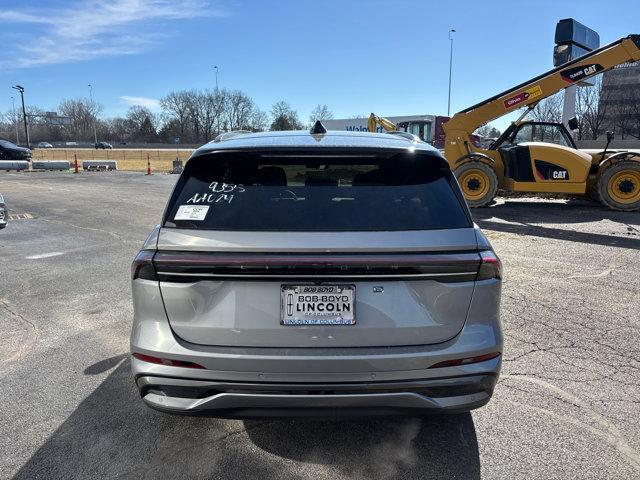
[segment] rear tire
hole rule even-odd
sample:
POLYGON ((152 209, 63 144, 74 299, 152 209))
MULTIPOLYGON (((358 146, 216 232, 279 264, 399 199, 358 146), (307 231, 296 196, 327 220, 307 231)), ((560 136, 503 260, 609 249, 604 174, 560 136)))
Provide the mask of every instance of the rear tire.
POLYGON ((464 164, 454 171, 468 205, 471 208, 476 208, 488 205, 495 197, 498 187, 498 179, 494 170, 487 164, 476 161, 472 161, 464 164))
POLYGON ((597 186, 601 202, 612 210, 625 211, 633 211, 640 210, 640 162, 631 160, 625 160, 614 164, 604 170, 599 176, 597 186))

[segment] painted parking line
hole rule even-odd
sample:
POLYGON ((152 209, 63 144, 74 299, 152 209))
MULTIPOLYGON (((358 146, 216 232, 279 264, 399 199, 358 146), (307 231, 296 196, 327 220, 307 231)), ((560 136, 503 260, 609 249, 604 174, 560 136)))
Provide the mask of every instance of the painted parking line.
POLYGON ((66 252, 49 252, 51 253, 46 253, 27 256, 24 258, 31 260, 37 259, 41 259, 53 257, 62 255, 66 252))
POLYGON ((17 214, 9 214, 8 218, 10 221, 21 220, 29 219, 33 219, 34 217, 32 214, 28 213, 21 213, 17 214))

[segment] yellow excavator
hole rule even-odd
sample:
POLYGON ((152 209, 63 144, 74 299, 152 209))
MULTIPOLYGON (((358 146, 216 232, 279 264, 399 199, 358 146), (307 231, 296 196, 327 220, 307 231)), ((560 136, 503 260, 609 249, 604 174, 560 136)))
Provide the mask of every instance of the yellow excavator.
MULTIPOLYGON (((543 99, 563 89, 622 64, 640 60, 640 35, 630 35, 598 49, 464 110, 456 114, 443 125, 445 133, 445 156, 455 174, 470 207, 486 206, 492 201, 498 189, 521 192, 545 192, 588 195, 614 210, 633 211, 640 209, 640 154, 629 151, 617 151, 607 150, 614 134, 607 132, 607 142, 604 150, 591 153, 580 151, 565 126, 560 123, 524 121, 525 116, 543 99), (519 119, 511 124, 502 135, 486 148, 479 148, 471 140, 472 133, 480 126, 522 107, 528 107, 519 119)), ((578 125, 573 118, 568 124, 571 129, 578 125)))
POLYGON ((389 120, 383 117, 379 117, 377 114, 371 113, 368 119, 367 127, 369 132, 376 132, 378 125, 382 126, 386 132, 394 132, 398 131, 397 125, 389 120))

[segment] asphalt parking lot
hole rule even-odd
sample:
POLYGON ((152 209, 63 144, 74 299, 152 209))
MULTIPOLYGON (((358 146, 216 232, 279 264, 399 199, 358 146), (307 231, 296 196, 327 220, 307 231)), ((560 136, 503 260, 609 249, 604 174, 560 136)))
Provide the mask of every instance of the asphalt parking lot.
POLYGON ((12 215, 22 215, 0 233, 0 378, 2 397, 0 415, 0 477, 24 479, 157 478, 301 479, 380 478, 425 479, 640 478, 640 214, 612 212, 597 204, 581 200, 501 199, 492 207, 473 211, 477 222, 484 228, 506 266, 502 313, 506 339, 502 379, 490 404, 469 414, 418 418, 315 420, 225 420, 169 416, 148 409, 140 401, 129 370, 128 339, 132 315, 128 265, 153 225, 157 223, 176 176, 127 173, 13 173, 0 172, 0 187, 12 215))

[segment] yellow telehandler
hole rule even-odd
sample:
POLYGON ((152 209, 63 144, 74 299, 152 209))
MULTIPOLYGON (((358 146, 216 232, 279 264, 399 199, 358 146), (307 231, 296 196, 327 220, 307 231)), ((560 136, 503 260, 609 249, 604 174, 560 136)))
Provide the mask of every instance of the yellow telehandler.
MULTIPOLYGON (((640 154, 630 151, 607 150, 614 135, 608 131, 605 149, 591 154, 578 150, 572 137, 562 123, 524 121, 525 116, 543 99, 561 90, 619 65, 640 60, 640 35, 630 35, 605 46, 455 114, 452 118, 443 124, 445 135, 445 156, 455 174, 470 207, 480 207, 491 203, 498 189, 521 192, 546 192, 589 195, 614 210, 633 211, 640 209, 640 154), (522 107, 527 107, 526 111, 497 139, 488 148, 478 148, 471 140, 472 133, 480 126, 522 107)), ((573 118, 569 123, 570 128, 577 124, 573 118)))

